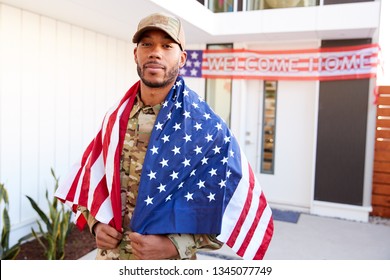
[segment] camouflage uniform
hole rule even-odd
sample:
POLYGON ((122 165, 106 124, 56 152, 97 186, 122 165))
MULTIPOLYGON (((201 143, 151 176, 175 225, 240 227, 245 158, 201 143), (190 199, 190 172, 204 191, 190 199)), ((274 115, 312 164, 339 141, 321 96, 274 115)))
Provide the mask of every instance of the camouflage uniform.
MULTIPOLYGON (((120 173, 121 183, 122 219, 122 226, 125 230, 122 240, 116 249, 106 250, 98 249, 96 259, 112 260, 115 259, 123 260, 128 259, 135 259, 128 237, 130 221, 135 207, 143 164, 150 137, 156 118, 161 107, 160 104, 153 106, 144 106, 138 94, 134 105, 130 114, 121 157, 121 169, 120 173)), ((201 234, 197 235, 187 234, 169 234, 167 236, 174 244, 179 254, 176 259, 196 259, 196 251, 199 249, 219 249, 223 244, 217 240, 215 235, 211 235, 201 234)), ((89 213, 87 209, 83 208, 81 210, 86 218, 91 231, 93 227, 97 222, 89 213)))

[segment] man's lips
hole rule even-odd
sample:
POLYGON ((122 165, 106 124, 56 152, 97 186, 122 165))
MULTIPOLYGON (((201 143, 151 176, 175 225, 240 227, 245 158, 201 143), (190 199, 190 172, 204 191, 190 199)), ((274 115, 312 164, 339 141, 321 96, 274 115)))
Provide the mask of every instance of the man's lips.
POLYGON ((158 63, 146 63, 144 66, 145 69, 157 70, 158 69, 164 69, 166 68, 162 65, 158 63))

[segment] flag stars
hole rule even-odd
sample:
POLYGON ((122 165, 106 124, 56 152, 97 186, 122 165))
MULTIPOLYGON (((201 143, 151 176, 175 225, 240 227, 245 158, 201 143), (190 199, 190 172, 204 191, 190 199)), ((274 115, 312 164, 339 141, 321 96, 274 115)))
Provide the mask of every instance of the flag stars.
POLYGON ((184 182, 181 182, 178 187, 178 189, 180 189, 184 187, 184 182))
POLYGON ((186 67, 191 68, 192 66, 192 61, 191 60, 187 60, 186 63, 186 67))
POLYGON ((231 150, 229 151, 230 157, 234 157, 234 152, 235 151, 231 150))
POLYGON ((177 101, 175 104, 176 109, 178 109, 182 107, 181 105, 182 103, 177 101))
POLYGON ((172 194, 171 194, 167 196, 165 200, 165 202, 167 202, 171 200, 172 196, 172 194))
POLYGON ((179 123, 175 123, 175 125, 173 127, 175 130, 176 131, 181 129, 181 124, 179 123))
POLYGON ((221 160, 222 164, 227 164, 228 160, 228 157, 225 157, 221 160))
POLYGON ((167 135, 163 135, 165 136, 161 139, 165 142, 163 143, 169 142, 169 136, 167 135))
POLYGON ((227 143, 231 141, 230 136, 225 136, 224 138, 224 142, 227 143))
POLYGON ((186 201, 193 200, 193 193, 186 192, 188 193, 185 195, 185 198, 188 200, 186 201))
POLYGON ((161 162, 160 160, 160 164, 162 165, 162 167, 168 166, 168 160, 167 160, 163 158, 161 162))
POLYGON ((180 154, 180 147, 173 146, 175 147, 172 149, 172 152, 175 154, 173 155, 180 154))
POLYGON ((198 55, 200 55, 196 52, 192 52, 191 55, 191 59, 193 60, 197 60, 198 59, 198 55))
POLYGON ((205 181, 199 180, 199 183, 198 181, 197 186, 200 188, 198 189, 205 188, 205 181))
POLYGON ((162 130, 162 126, 163 124, 159 122, 155 125, 157 131, 158 130, 162 130))
POLYGON ((209 173, 211 176, 212 177, 217 175, 216 171, 218 170, 213 168, 209 171, 209 173))
POLYGON ((168 100, 164 101, 163 105, 162 105, 164 108, 168 106, 168 101, 166 101, 168 100))
POLYGON ((216 130, 222 130, 222 127, 221 123, 218 123, 214 126, 218 129, 216 130))
POLYGON ((150 181, 151 180, 154 179, 156 179, 156 172, 154 172, 151 170, 147 176, 149 176, 150 181))
POLYGON ((199 105, 197 103, 193 102, 192 105, 193 107, 197 109, 198 107, 199 109, 199 105))
POLYGON ((172 177, 172 180, 177 179, 178 179, 178 174, 180 173, 173 171, 172 170, 172 174, 170 174, 170 177, 172 177))
POLYGON ((190 176, 190 177, 195 176, 196 170, 197 169, 195 169, 191 171, 190 176))
POLYGON ((196 122, 196 125, 195 123, 194 127, 197 131, 202 129, 202 125, 200 123, 196 122))
POLYGON ((189 94, 189 90, 188 89, 184 89, 183 94, 184 96, 188 96, 189 94))
POLYGON ((152 155, 157 154, 158 154, 158 148, 154 146, 149 150, 152 152, 152 155))
POLYGON ((182 84, 181 80, 178 80, 175 85, 176 86, 181 86, 182 84))
POLYGON ((191 118, 190 112, 186 111, 184 111, 183 116, 184 114, 185 118, 191 118))
POLYGON ((208 158, 204 157, 203 157, 201 161, 202 163, 202 165, 207 164, 208 164, 208 158))
POLYGON ((207 135, 205 138, 207 141, 208 142, 213 141, 212 135, 208 134, 207 135))
POLYGON ((226 174, 226 177, 229 178, 231 174, 232 174, 230 170, 228 170, 226 174))
POLYGON ((160 183, 159 187, 158 188, 160 193, 164 191, 165 193, 166 189, 165 190, 166 187, 167 186, 160 183))
POLYGON ((214 194, 210 192, 210 194, 206 197, 209 198, 209 202, 213 201, 214 199, 215 201, 215 194, 214 194))
POLYGON ((219 154, 221 149, 221 147, 216 146, 213 148, 214 154, 219 154))
POLYGON ((194 68, 190 70, 191 76, 197 76, 198 71, 194 68))
POLYGON ((185 158, 183 162, 181 163, 185 166, 183 167, 190 166, 190 160, 185 158))
POLYGON ((191 135, 186 134, 185 137, 182 138, 186 141, 186 143, 189 141, 193 141, 191 139, 191 135))
POLYGON ((196 154, 202 153, 202 147, 199 147, 198 144, 194 150, 196 154))
POLYGON ((146 205, 153 204, 153 196, 152 198, 148 196, 147 195, 147 199, 143 200, 146 202, 146 205))
POLYGON ((210 114, 209 113, 205 113, 203 116, 206 120, 211 119, 210 114))
POLYGON ((226 187, 226 180, 222 180, 221 178, 221 181, 217 184, 221 187, 220 188, 226 187))

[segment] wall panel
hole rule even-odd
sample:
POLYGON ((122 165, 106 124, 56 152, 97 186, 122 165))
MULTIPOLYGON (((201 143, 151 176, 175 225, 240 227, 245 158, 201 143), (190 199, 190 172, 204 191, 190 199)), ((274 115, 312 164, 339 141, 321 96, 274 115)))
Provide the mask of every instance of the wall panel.
POLYGON ((11 243, 30 232, 38 217, 25 196, 30 195, 43 209, 47 209, 45 194, 46 189, 52 197, 54 183, 49 169, 53 168, 61 182, 72 164, 80 158, 83 151, 97 131, 105 111, 120 98, 137 78, 134 63, 132 59, 132 45, 125 41, 50 18, 8 6, 0 3, 0 162, 0 182, 5 184, 10 196, 10 217, 13 231, 11 243))

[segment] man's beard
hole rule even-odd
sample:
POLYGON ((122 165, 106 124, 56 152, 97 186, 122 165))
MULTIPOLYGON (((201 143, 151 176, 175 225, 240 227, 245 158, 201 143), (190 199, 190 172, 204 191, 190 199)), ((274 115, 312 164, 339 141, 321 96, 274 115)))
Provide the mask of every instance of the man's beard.
POLYGON ((180 68, 173 68, 164 75, 164 77, 163 81, 159 82, 154 82, 150 81, 145 78, 140 66, 138 64, 137 67, 137 72, 140 78, 145 85, 151 88, 161 88, 165 87, 175 81, 178 75, 179 69, 180 68))

